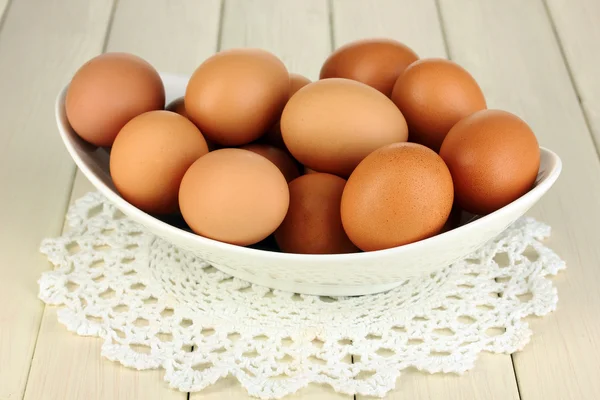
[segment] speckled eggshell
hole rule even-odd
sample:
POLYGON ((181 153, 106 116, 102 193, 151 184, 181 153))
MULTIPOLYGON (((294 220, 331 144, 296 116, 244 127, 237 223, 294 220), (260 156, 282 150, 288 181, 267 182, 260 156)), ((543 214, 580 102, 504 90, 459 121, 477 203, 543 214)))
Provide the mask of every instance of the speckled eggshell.
POLYGON ((421 59, 411 64, 400 76, 395 84, 391 98, 401 111, 406 119, 409 129, 409 141, 422 144, 438 152, 444 138, 453 125, 463 118, 475 112, 486 108, 486 103, 483 93, 474 78, 463 68, 452 61, 441 59, 421 59))
POLYGON ((179 194, 180 210, 186 222, 194 232, 205 237, 224 242, 244 246, 258 243, 274 232, 284 219, 289 205, 289 192, 287 183, 283 175, 275 165, 264 157, 248 150, 233 148, 226 148, 213 151, 197 160, 187 171, 181 183, 179 194))
POLYGON ((366 84, 378 90, 389 97, 392 92, 395 83, 400 74, 405 70, 408 65, 419 59, 418 55, 411 49, 402 43, 392 39, 375 38, 354 41, 340 47, 329 56, 323 65, 320 72, 320 79, 335 78, 333 77, 352 79, 366 84))
POLYGON ((282 61, 269 52, 258 49, 232 49, 219 52, 206 60, 195 70, 188 83, 185 94, 185 107, 190 119, 198 126, 208 139, 223 146, 237 146, 247 144, 261 137, 278 119, 289 95, 290 83, 288 71, 282 61))
POLYGON ((110 156, 110 172, 114 185, 125 200, 144 211, 157 214, 167 214, 178 211, 178 193, 180 183, 187 169, 199 158, 208 152, 206 141, 196 126, 184 117, 173 112, 160 110, 144 113, 134 118, 123 127, 115 139, 110 156))
POLYGON ((453 185, 450 173, 440 156, 427 147, 412 143, 396 143, 378 149, 365 158, 357 167, 347 181, 341 200, 341 215, 343 226, 350 239, 356 246, 365 251, 371 251, 385 249, 403 245, 430 237, 440 232, 448 218, 453 204, 453 185))
POLYGON ((330 173, 346 178, 365 156, 380 147, 391 143, 407 141, 408 133, 406 122, 402 114, 390 99, 375 89, 365 84, 344 78, 331 78, 314 82, 302 88, 288 101, 281 118, 282 136, 287 147, 296 160, 307 167, 321 172, 330 173))
POLYGON ((286 217, 275 233, 275 238, 281 250, 289 253, 312 254, 332 254, 351 253, 359 251, 349 239, 342 226, 340 214, 340 204, 342 194, 346 181, 334 175, 322 173, 313 173, 296 178, 289 184, 290 196, 290 205, 286 217))
POLYGON ((74 131, 82 138, 88 142, 98 146, 110 147, 123 126, 136 116, 148 111, 164 109, 165 103, 165 90, 161 79, 157 71, 147 62, 141 58, 127 53, 111 53, 98 55, 82 65, 74 75, 67 90, 65 102, 65 109, 67 118, 74 131))
POLYGON ((456 202, 466 211, 476 214, 485 214, 495 211, 517 199, 531 189, 536 179, 540 164, 540 151, 538 142, 532 130, 522 119, 511 113, 500 110, 483 110, 470 115, 459 122, 451 129, 443 143, 440 155, 446 163, 452 175, 455 187, 456 202))
POLYGON ((240 147, 243 149, 251 151, 260 155, 266 158, 278 167, 288 182, 292 181, 300 175, 300 172, 296 163, 287 152, 277 147, 264 144, 251 144, 240 147))

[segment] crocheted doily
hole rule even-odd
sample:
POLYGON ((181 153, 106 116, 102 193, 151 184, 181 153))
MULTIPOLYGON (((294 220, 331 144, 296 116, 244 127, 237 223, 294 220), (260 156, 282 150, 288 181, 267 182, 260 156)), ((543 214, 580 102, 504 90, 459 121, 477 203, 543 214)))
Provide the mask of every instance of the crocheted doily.
POLYGON ((235 376, 250 394, 264 399, 281 398, 313 382, 328 384, 341 393, 381 396, 393 388, 402 370, 411 366, 430 373, 443 372, 463 373, 472 367, 480 351, 511 353, 523 348, 532 334, 523 318, 529 315, 541 316, 555 309, 558 297, 550 277, 565 267, 564 261, 539 241, 551 234, 549 227, 530 218, 523 218, 475 254, 425 278, 407 280, 397 288, 381 294, 356 297, 336 298, 301 295, 273 290, 248 283, 222 273, 201 260, 145 231, 143 227, 127 218, 98 193, 89 193, 77 201, 67 214, 70 229, 60 237, 43 240, 41 250, 57 268, 41 276, 39 297, 47 304, 59 305, 58 318, 69 330, 81 335, 100 336, 103 340, 102 355, 126 366, 141 369, 165 368, 165 379, 171 387, 184 391, 198 391, 229 375, 235 376))

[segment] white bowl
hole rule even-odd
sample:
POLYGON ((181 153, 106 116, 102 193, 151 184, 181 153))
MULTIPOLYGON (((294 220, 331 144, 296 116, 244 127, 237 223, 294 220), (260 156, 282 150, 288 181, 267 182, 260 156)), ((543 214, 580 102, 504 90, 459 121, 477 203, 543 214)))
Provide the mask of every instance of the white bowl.
MULTIPOLYGON (((436 271, 470 254, 500 233, 520 217, 548 191, 561 173, 561 161, 556 154, 546 149, 541 148, 541 165, 535 187, 526 194, 498 211, 474 220, 457 228, 422 241, 386 250, 340 255, 309 255, 289 254, 231 245, 202 237, 167 223, 136 208, 121 197, 113 185, 109 172, 108 152, 85 143, 70 127, 65 114, 64 103, 66 91, 66 86, 58 96, 56 103, 56 118, 60 134, 68 151, 79 168, 98 190, 128 217, 146 227, 149 231, 211 263, 214 267, 236 277, 271 288, 300 293, 330 296, 342 296, 370 294, 388 290, 400 284, 408 278, 436 271)), ((184 94, 188 77, 161 74, 165 86, 167 103, 184 94)))

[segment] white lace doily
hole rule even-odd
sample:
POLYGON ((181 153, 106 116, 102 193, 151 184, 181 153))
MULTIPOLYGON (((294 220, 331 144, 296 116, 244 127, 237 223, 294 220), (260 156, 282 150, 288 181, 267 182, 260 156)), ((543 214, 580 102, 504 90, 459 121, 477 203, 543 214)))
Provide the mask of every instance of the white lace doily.
POLYGON ((529 315, 541 316, 555 309, 558 295, 549 277, 565 267, 563 261, 539 241, 550 235, 550 228, 532 219, 522 219, 489 244, 468 258, 426 278, 408 280, 396 289, 376 295, 342 298, 327 298, 274 291, 233 278, 147 232, 139 225, 128 219, 98 193, 90 193, 77 201, 67 215, 70 230, 61 237, 44 240, 41 250, 57 268, 41 276, 39 297, 47 304, 59 305, 58 318, 69 330, 81 335, 100 336, 103 340, 102 355, 126 366, 141 369, 165 368, 168 385, 183 391, 199 391, 228 375, 235 376, 250 394, 265 399, 280 398, 314 382, 328 384, 341 393, 381 396, 393 388, 402 370, 411 366, 427 372, 464 372, 472 368, 480 351, 510 353, 523 349, 532 333, 523 318, 529 315))

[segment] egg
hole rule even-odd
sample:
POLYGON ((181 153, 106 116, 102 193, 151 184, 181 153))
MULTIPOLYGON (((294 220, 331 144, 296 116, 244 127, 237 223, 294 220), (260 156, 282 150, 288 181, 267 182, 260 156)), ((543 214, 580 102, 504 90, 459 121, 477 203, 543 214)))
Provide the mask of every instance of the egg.
POLYGON ((318 172, 314 170, 307 167, 304 167, 303 172, 305 174, 313 174, 318 172))
POLYGON ((208 139, 223 146, 237 146, 249 143, 257 139, 276 123, 289 96, 290 83, 288 71, 283 63, 275 56, 267 51, 256 49, 233 49, 220 52, 207 59, 195 70, 188 83, 185 94, 185 107, 190 119, 198 126, 208 139))
POLYGON ((179 114, 189 119, 188 115, 186 111, 184 102, 184 98, 183 96, 174 100, 167 105, 165 109, 179 114))
POLYGON ((402 112, 408 124, 409 129, 410 141, 422 144, 438 152, 441 145, 450 128, 461 119, 475 112, 486 108, 486 103, 483 93, 474 78, 463 68, 452 61, 441 59, 421 59, 410 65, 399 77, 395 84, 391 98, 402 112))
POLYGON ((307 167, 322 172, 334 174, 346 178, 363 158, 376 149, 387 144, 406 141, 408 136, 407 124, 402 114, 390 99, 375 89, 362 83, 342 78, 332 78, 314 82, 300 89, 288 102, 283 111, 281 119, 281 129, 284 142, 294 158, 307 167))
POLYGON ((179 204, 182 215, 186 222, 195 233, 208 238, 232 244, 245 246, 259 242, 274 232, 282 222, 287 212, 289 204, 289 192, 286 180, 281 172, 271 161, 251 151, 235 148, 225 148, 211 152, 197 160, 186 172, 181 183, 179 194, 179 204))
POLYGON ((363 251, 375 251, 403 245, 430 237, 440 232, 449 217, 453 204, 454 191, 451 174, 441 157, 429 148, 415 143, 395 143, 378 149, 367 156, 357 167, 349 178, 343 192, 341 202, 341 218, 344 229, 351 241, 363 251))
POLYGON ((402 43, 395 40, 374 38, 354 41, 339 48, 330 55, 322 66, 320 73, 320 79, 333 78, 345 78, 355 80, 366 84, 378 90, 389 97, 392 92, 395 83, 400 74, 405 70, 408 65, 419 59, 418 55, 411 49, 402 43))
POLYGON ((264 144, 251 144, 240 147, 243 149, 251 151, 260 155, 266 158, 278 167, 288 182, 292 181, 300 175, 298 167, 293 159, 284 151, 276 147, 264 144))
POLYGON ((288 99, 292 97, 295 93, 303 87, 311 83, 311 80, 302 75, 293 73, 289 74, 290 83, 290 87, 288 99))
MULTIPOLYGON (((286 148, 281 135, 280 124, 279 119, 276 124, 270 129, 266 133, 261 139, 266 143, 275 146, 279 148, 286 149, 286 148)), ((290 88, 289 97, 293 96, 297 91, 311 82, 309 79, 301 75, 290 73, 290 88)))
POLYGON ((160 214, 172 213, 178 211, 178 196, 179 186, 186 171, 196 160, 208 152, 207 144, 201 133, 195 125, 181 115, 168 111, 149 111, 135 117, 122 128, 115 139, 110 156, 110 172, 114 185, 124 199, 145 212, 160 214))
MULTIPOLYGON (((174 100, 168 104, 165 108, 166 110, 174 112, 179 114, 189 119, 189 116, 185 108, 184 98, 183 96, 174 100)), ((221 146, 205 138, 208 146, 209 151, 212 151, 221 148, 221 146)))
POLYGON ((344 231, 341 221, 340 210, 341 197, 346 181, 334 175, 323 173, 315 173, 302 176, 289 183, 290 201, 288 212, 282 223, 276 231, 274 236, 279 247, 282 251, 290 253, 313 254, 330 254, 351 253, 359 251, 349 239, 344 231))
POLYGON ((161 78, 155 69, 146 61, 134 55, 125 53, 105 53, 93 58, 81 66, 74 75, 67 89, 65 101, 65 112, 70 125, 77 134, 86 141, 97 146, 110 147, 121 128, 133 118, 145 112, 162 109, 165 102, 165 91, 161 78))
POLYGON ((507 205, 520 197, 531 189, 536 179, 540 164, 540 149, 535 135, 527 123, 514 114, 500 110, 481 110, 459 121, 449 132, 441 147, 440 154, 450 170, 454 181, 456 201, 464 210, 476 214, 487 214, 507 205))

